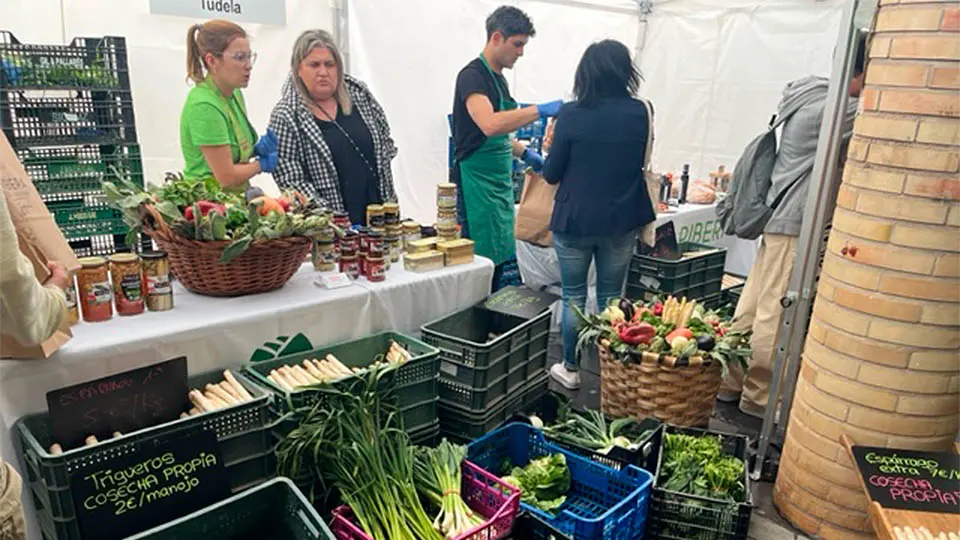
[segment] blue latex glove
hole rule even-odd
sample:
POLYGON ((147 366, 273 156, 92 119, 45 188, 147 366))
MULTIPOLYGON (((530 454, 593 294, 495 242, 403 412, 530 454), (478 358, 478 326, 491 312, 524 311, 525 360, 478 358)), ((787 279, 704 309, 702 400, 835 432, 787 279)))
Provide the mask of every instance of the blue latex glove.
POLYGON ((526 148, 521 156, 521 160, 532 168, 536 172, 541 172, 544 166, 544 158, 540 154, 533 150, 526 148))
POLYGON ((269 127, 265 135, 261 136, 259 140, 254 147, 254 155, 261 157, 265 157, 277 152, 278 144, 278 139, 276 133, 272 128, 269 127))
POLYGON ((563 100, 556 100, 550 102, 544 103, 537 105, 538 113, 543 117, 555 117, 558 113, 563 104, 563 100))
POLYGON ((265 156, 261 156, 259 159, 260 166, 262 172, 273 173, 277 167, 278 157, 278 153, 275 151, 265 156))
POLYGON ((0 62, 0 68, 2 68, 6 75, 6 77, 11 85, 16 86, 19 81, 21 71, 20 67, 16 65, 11 61, 3 58, 0 62))

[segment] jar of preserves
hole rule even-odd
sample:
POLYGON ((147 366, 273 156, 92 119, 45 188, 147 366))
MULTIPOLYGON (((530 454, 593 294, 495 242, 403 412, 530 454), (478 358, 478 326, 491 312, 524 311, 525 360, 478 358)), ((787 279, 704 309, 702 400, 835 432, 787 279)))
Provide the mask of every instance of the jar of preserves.
POLYGON ((144 312, 145 306, 143 291, 143 279, 139 255, 132 253, 117 253, 109 257, 111 278, 114 294, 117 314, 124 316, 140 314, 144 312))
POLYGON ((343 236, 340 240, 340 244, 341 254, 350 253, 356 254, 359 248, 360 238, 359 234, 355 231, 351 230, 346 230, 343 236))
POLYGON ((111 319, 113 315, 112 302, 112 291, 109 280, 106 259, 102 257, 87 257, 79 260, 81 267, 77 274, 78 296, 84 322, 101 322, 111 319))
POLYGON ((173 309, 173 292, 171 282, 170 267, 167 254, 162 251, 151 251, 142 253, 142 266, 147 309, 151 311, 165 311, 173 309))
POLYGON ((397 226, 400 222, 400 211, 399 204, 395 202, 388 202, 383 205, 384 213, 384 222, 386 227, 397 226))
POLYGON ((404 250, 408 249, 407 247, 410 243, 421 239, 421 232, 420 223, 409 221, 403 223, 403 240, 404 250))
POLYGON ((351 225, 349 214, 345 212, 335 212, 333 215, 333 224, 340 228, 344 230, 349 229, 351 225))
POLYGON ((371 231, 368 236, 368 248, 367 253, 369 258, 383 258, 385 251, 385 241, 384 236, 380 233, 375 231, 371 231))
POLYGON ((336 268, 337 256, 333 241, 323 241, 319 239, 315 239, 313 243, 312 256, 312 262, 316 271, 323 272, 333 272, 336 268))
POLYGON ((383 205, 373 204, 368 206, 366 215, 367 217, 367 227, 381 228, 385 226, 385 217, 383 205))
POLYGON ((399 236, 387 236, 387 242, 389 254, 389 260, 394 263, 399 262, 401 248, 400 250, 401 241, 399 236))
POLYGON ((386 269, 383 257, 376 258, 372 257, 367 262, 366 276, 369 282, 381 282, 385 280, 386 274, 386 269))
POLYGON ((75 277, 71 274, 69 277, 69 284, 65 292, 68 317, 68 323, 72 326, 79 322, 80 314, 77 299, 77 292, 75 282, 75 277))
POLYGON ((352 279, 357 279, 360 275, 360 268, 358 262, 358 258, 355 256, 349 256, 343 255, 340 260, 340 272, 347 275, 352 279))
POLYGON ((438 210, 438 220, 437 224, 439 228, 443 228, 456 227, 458 224, 457 217, 457 213, 455 209, 446 209, 442 208, 438 210))
POLYGON ((442 183, 437 186, 437 204, 438 208, 456 208, 457 198, 457 186, 452 183, 442 183))

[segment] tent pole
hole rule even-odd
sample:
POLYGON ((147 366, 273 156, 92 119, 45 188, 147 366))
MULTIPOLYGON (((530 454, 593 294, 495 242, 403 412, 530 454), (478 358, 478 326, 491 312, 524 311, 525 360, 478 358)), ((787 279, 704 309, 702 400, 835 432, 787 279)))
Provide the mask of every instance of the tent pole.
POLYGON ((349 24, 349 0, 331 0, 333 19, 333 36, 342 56, 344 65, 343 69, 345 73, 350 73, 350 47, 349 24))
POLYGON ((829 224, 833 216, 840 179, 837 165, 844 149, 842 142, 847 112, 848 89, 854 67, 859 32, 855 23, 855 15, 860 0, 854 0, 847 5, 842 20, 817 148, 800 235, 796 247, 796 260, 785 295, 780 301, 783 311, 769 393, 770 401, 766 409, 757 447, 757 455, 751 477, 758 480, 762 475, 771 444, 781 444, 786 431, 801 363, 801 357, 816 291, 819 272, 829 224))

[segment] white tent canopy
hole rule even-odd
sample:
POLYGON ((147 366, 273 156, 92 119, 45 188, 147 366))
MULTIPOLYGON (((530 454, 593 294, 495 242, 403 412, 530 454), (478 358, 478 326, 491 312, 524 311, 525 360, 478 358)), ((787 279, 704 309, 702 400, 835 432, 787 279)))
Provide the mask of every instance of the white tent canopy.
MULTIPOLYGON (((526 103, 569 97, 575 67, 586 45, 601 38, 616 38, 638 52, 638 63, 646 79, 641 93, 656 105, 655 167, 670 171, 690 162, 694 176, 703 176, 723 163, 731 168, 744 144, 763 128, 776 106, 783 85, 790 80, 810 74, 827 75, 844 0, 341 0, 333 2, 286 0, 287 26, 246 25, 259 57, 246 97, 252 123, 263 131, 289 68, 290 47, 304 28, 333 28, 332 3, 346 7, 351 73, 366 81, 384 106, 400 151, 394 166, 397 189, 405 214, 427 222, 434 217, 434 185, 447 179, 447 123, 456 72, 480 52, 484 42, 484 18, 500 4, 511 3, 530 13, 538 33, 508 78, 514 96, 526 103)), ((179 113, 188 88, 184 80, 185 33, 192 19, 149 14, 148 0, 0 0, 0 29, 10 30, 25 43, 65 43, 75 36, 119 35, 127 38, 137 126, 148 181, 158 181, 165 171, 183 168, 179 144, 179 113)), ((859 18, 865 26, 872 14, 869 4, 859 18)))

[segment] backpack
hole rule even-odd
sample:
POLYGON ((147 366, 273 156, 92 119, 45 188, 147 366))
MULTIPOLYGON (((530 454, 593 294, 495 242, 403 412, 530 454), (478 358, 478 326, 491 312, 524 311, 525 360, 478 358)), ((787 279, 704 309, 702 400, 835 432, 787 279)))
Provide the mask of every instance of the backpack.
POLYGON ((792 183, 779 194, 771 206, 766 205, 768 193, 772 184, 772 173, 777 157, 777 142, 776 129, 790 118, 800 108, 799 105, 772 118, 766 131, 750 142, 745 148, 736 164, 726 197, 717 204, 716 211, 724 233, 752 241, 759 237, 774 211, 799 178, 792 183))

